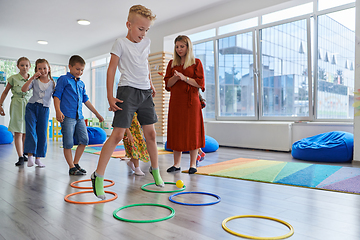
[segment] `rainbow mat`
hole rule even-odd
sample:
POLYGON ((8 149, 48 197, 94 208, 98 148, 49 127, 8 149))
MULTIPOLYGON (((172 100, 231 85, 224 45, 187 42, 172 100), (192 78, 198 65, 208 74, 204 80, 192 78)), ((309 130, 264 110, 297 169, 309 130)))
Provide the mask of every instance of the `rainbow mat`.
POLYGON ((329 165, 313 164, 293 162, 288 162, 252 159, 243 158, 240 158, 197 168, 197 174, 231 178, 255 181, 288 185, 335 191, 360 194, 360 168, 335 166, 329 165))
MULTIPOLYGON (((100 155, 103 145, 104 144, 96 144, 94 145, 90 145, 86 146, 84 152, 100 155)), ((121 143, 117 145, 111 157, 116 158, 121 158, 125 157, 125 148, 123 144, 121 143)), ((164 148, 159 148, 158 146, 158 154, 160 155, 165 154, 169 154, 173 152, 166 151, 164 148)), ((72 150, 76 150, 77 146, 73 146, 72 150)))

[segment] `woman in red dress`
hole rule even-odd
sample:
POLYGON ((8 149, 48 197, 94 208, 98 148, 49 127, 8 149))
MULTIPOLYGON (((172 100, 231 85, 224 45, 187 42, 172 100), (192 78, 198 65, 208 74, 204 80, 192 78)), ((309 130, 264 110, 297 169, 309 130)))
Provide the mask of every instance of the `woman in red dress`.
POLYGON ((205 147, 205 134, 201 104, 199 98, 199 89, 205 92, 204 84, 205 84, 203 67, 201 61, 195 58, 193 52, 192 44, 189 38, 183 35, 179 35, 175 40, 174 57, 169 63, 167 67, 166 74, 164 78, 166 91, 170 91, 170 98, 168 115, 167 138, 167 148, 172 149, 174 154, 174 165, 167 169, 167 172, 180 171, 181 154, 185 151, 190 151, 190 163, 189 174, 194 174, 196 171, 196 161, 198 149, 205 147))

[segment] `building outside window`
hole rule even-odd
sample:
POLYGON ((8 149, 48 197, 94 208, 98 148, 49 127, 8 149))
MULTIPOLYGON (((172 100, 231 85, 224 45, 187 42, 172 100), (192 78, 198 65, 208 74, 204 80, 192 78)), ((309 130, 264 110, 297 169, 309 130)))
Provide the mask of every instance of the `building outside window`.
POLYGON ((306 19, 274 26, 269 28, 261 29, 261 43, 260 47, 261 63, 261 78, 262 116, 268 116, 297 117, 302 116, 309 117, 309 97, 308 86, 309 86, 307 65, 308 67, 307 44, 307 34, 306 19))
MULTIPOLYGON (((239 27, 233 28, 235 33, 231 35, 231 26, 239 26, 239 24, 229 24, 224 27, 219 27, 217 33, 226 33, 225 38, 219 35, 210 37, 204 35, 204 39, 194 43, 195 54, 203 61, 206 71, 206 97, 208 104, 204 113, 205 118, 219 118, 223 117, 234 119, 280 120, 284 119, 289 120, 348 120, 353 119, 354 85, 355 39, 355 10, 353 0, 348 0, 342 4, 337 1, 319 0, 288 9, 294 11, 303 9, 304 13, 297 13, 297 20, 276 19, 280 24, 273 21, 270 14, 264 15, 268 24, 255 26, 253 20, 248 31, 239 27), (323 12, 311 12, 312 3, 319 7, 323 12), (260 67, 254 67, 254 59, 259 62, 260 67), (255 40, 254 33, 258 33, 259 41, 255 40), (311 44, 311 55, 307 50, 311 44), (312 70, 309 75, 309 64, 312 70), (207 43, 205 38, 211 38, 207 43), (252 46, 256 46, 256 52, 252 46)), ((201 39, 198 33, 195 38, 201 39)), ((278 13, 273 16, 278 17, 278 13)))
POLYGON ((218 52, 219 66, 218 70, 219 74, 220 104, 220 116, 255 116, 254 89, 253 58, 253 31, 241 34, 219 39, 219 48, 218 52))
POLYGON ((354 109, 352 105, 354 101, 354 73, 355 51, 355 31, 340 20, 344 18, 336 19, 335 17, 340 14, 348 19, 355 19, 355 9, 352 8, 335 13, 318 16, 318 46, 317 63, 318 67, 317 96, 316 106, 318 119, 353 119, 354 115, 354 109))
POLYGON ((216 97, 215 84, 215 80, 214 57, 214 47, 212 41, 206 42, 194 45, 194 52, 195 58, 199 58, 203 65, 206 82, 205 80, 205 92, 199 92, 206 100, 206 106, 203 110, 204 118, 215 118, 215 101, 216 97))

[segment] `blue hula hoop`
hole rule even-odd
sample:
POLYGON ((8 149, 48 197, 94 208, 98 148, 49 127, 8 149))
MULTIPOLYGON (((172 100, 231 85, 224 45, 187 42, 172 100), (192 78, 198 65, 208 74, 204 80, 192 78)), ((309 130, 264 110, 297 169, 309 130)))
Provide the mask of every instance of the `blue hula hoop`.
POLYGON ((220 196, 217 195, 212 193, 202 192, 180 192, 175 194, 174 194, 169 197, 169 200, 172 202, 179 204, 191 206, 202 206, 211 205, 219 203, 221 199, 220 196), (174 200, 173 197, 183 194, 203 194, 212 196, 217 198, 217 200, 213 202, 205 203, 198 203, 200 204, 192 203, 185 203, 174 200))

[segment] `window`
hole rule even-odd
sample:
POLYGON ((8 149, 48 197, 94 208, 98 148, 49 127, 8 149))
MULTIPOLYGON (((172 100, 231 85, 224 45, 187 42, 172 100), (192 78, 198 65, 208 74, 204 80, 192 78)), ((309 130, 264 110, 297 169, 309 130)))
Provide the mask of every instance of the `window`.
MULTIPOLYGON (((91 62, 91 71, 92 93, 92 97, 91 101, 95 108, 96 108, 100 115, 104 117, 104 119, 113 117, 113 113, 108 110, 109 107, 107 97, 106 80, 107 82, 107 70, 109 58, 104 58, 91 62)), ((120 78, 120 74, 118 70, 117 70, 115 75, 114 86, 113 96, 116 96, 116 92, 118 83, 120 78)))
POLYGON ((204 31, 198 33, 192 34, 188 36, 192 42, 198 41, 202 39, 210 38, 216 36, 216 29, 214 28, 212 29, 211 29, 204 31))
POLYGON ((52 77, 55 81, 56 82, 58 78, 62 75, 65 75, 67 73, 67 69, 66 66, 56 65, 51 65, 51 75, 52 77))
MULTIPOLYGON (((17 60, 12 60, 0 59, 0 72, 4 72, 5 80, 12 75, 17 74, 19 71, 16 65, 17 64, 17 60)), ((66 74, 67 71, 66 66, 56 65, 50 64, 51 70, 51 75, 55 81, 62 75, 66 74)), ((35 72, 35 64, 33 61, 31 64, 31 67, 29 71, 30 76, 32 76, 35 72)))
POLYGON ((196 58, 200 59, 203 65, 205 77, 205 93, 200 93, 206 100, 206 106, 203 110, 204 118, 215 118, 215 98, 216 94, 215 87, 216 89, 215 83, 214 54, 214 50, 213 41, 209 41, 207 42, 194 45, 194 54, 196 58))
POLYGON ((107 59, 106 58, 102 58, 91 62, 91 67, 96 67, 101 65, 105 65, 107 63, 107 59))
POLYGON ((91 71, 93 91, 92 97, 92 101, 99 114, 104 117, 104 120, 108 115, 109 111, 108 110, 108 105, 106 87, 106 75, 107 69, 106 65, 101 67, 93 68, 91 71))
POLYGON ((250 28, 254 27, 258 25, 258 17, 254 17, 256 18, 247 19, 239 22, 234 23, 219 27, 218 32, 219 35, 225 34, 250 28))
POLYGON ((219 101, 220 107, 220 116, 243 117, 255 116, 254 92, 253 55, 253 32, 248 32, 238 35, 219 39, 218 49, 219 67, 218 71, 219 73, 219 92, 220 97, 219 101))
POLYGON ((290 8, 271 13, 267 14, 262 16, 262 24, 265 24, 274 22, 299 16, 313 12, 313 3, 311 2, 305 4, 290 8))
POLYGON ((262 116, 273 117, 290 117, 309 116, 309 99, 308 88, 309 84, 308 77, 307 47, 306 40, 307 38, 306 19, 266 28, 261 30, 261 76, 262 116))
POLYGON ((207 106, 204 112, 204 117, 226 120, 238 119, 261 120, 327 120, 350 121, 354 116, 354 110, 352 106, 354 102, 355 34, 355 0, 314 0, 307 3, 278 11, 256 16, 242 21, 224 25, 214 29, 191 35, 196 56, 203 61, 206 75, 206 92, 207 106))
POLYGON ((16 64, 16 61, 12 60, 10 60, 0 59, 0 72, 1 77, 0 81, 1 83, 5 83, 7 78, 19 72, 18 71, 16 64))
POLYGON ((335 7, 346 4, 350 3, 354 3, 356 1, 354 0, 340 0, 342 1, 336 0, 318 0, 318 10, 320 11, 326 9, 335 7))
POLYGON ((355 34, 354 30, 355 18, 355 8, 345 10, 324 15, 318 16, 318 49, 324 49, 327 55, 324 59, 318 58, 317 61, 318 69, 317 99, 316 114, 318 119, 352 119, 354 116, 354 111, 352 104, 354 101, 354 70, 352 64, 355 58, 355 34), (342 16, 346 16, 344 19, 342 16))

